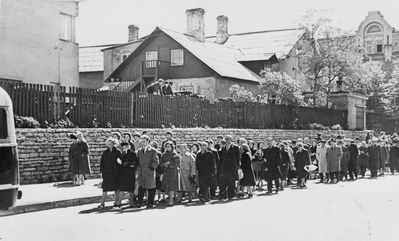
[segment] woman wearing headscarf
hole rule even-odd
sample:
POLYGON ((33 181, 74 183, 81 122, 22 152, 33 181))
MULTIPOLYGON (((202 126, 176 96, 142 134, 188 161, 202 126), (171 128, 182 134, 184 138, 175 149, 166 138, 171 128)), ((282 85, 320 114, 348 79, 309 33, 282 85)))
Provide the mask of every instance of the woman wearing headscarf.
POLYGON ((181 144, 183 145, 179 145, 179 149, 181 157, 180 169, 181 183, 180 185, 179 200, 181 200, 182 192, 186 192, 190 203, 191 201, 192 203, 192 196, 193 198, 195 191, 196 193, 196 172, 197 172, 195 163, 195 159, 194 155, 189 152, 186 144, 181 144))
POLYGON ((78 177, 78 185, 83 185, 85 181, 84 179, 85 175, 90 174, 91 172, 90 162, 89 151, 89 146, 87 142, 84 138, 82 132, 78 131, 77 134, 77 141, 75 145, 76 150, 77 166, 75 170, 77 171, 78 177))
POLYGON ((122 151, 120 159, 121 163, 119 169, 119 177, 118 188, 119 192, 117 204, 120 207, 121 203, 125 191, 129 193, 129 207, 132 208, 133 206, 135 188, 136 170, 139 165, 139 161, 136 152, 130 149, 131 145, 127 142, 121 142, 122 151))
POLYGON ((248 197, 251 198, 253 197, 253 188, 256 184, 254 173, 252 165, 252 158, 250 149, 248 145, 246 144, 242 144, 241 164, 242 174, 243 172, 243 177, 240 181, 241 192, 244 192, 245 187, 246 188, 248 193, 248 197))
MULTIPOLYGON (((97 207, 104 208, 107 195, 107 192, 111 191, 115 191, 115 198, 119 197, 118 196, 118 186, 119 168, 118 159, 121 155, 121 152, 115 147, 117 141, 113 138, 109 138, 106 142, 107 149, 102 153, 100 164, 100 172, 102 175, 102 187, 103 191, 102 195, 101 204, 97 207)), ((114 206, 117 206, 117 199, 115 199, 114 206)))
POLYGON ((169 198, 168 203, 169 206, 173 206, 175 192, 179 191, 180 187, 180 156, 175 150, 174 143, 170 141, 166 142, 164 147, 166 151, 162 155, 161 159, 160 164, 164 169, 163 174, 161 189, 168 193, 169 198))
POLYGON ((288 142, 287 144, 284 140, 280 145, 280 161, 281 179, 282 181, 281 186, 281 190, 283 190, 283 188, 287 186, 287 181, 288 173, 290 168, 291 162, 292 161, 288 150, 288 142))

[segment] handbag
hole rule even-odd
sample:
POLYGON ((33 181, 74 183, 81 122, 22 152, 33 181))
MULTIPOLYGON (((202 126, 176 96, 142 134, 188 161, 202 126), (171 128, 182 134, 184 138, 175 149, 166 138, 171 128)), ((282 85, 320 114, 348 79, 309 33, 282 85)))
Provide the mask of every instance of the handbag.
POLYGON ((238 171, 238 176, 239 180, 243 179, 244 175, 243 176, 243 172, 241 168, 239 168, 238 171))

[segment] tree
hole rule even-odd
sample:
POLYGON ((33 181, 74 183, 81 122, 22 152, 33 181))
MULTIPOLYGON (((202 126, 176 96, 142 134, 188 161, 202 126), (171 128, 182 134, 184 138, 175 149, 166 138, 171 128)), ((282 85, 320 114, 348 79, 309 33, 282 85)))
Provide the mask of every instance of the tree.
POLYGON ((253 93, 247 90, 243 87, 242 87, 237 84, 230 86, 229 91, 231 97, 234 102, 248 102, 255 101, 255 98, 253 97, 253 93))
POLYGON ((391 112, 391 113, 397 110, 399 104, 397 100, 398 100, 399 96, 399 67, 394 67, 391 73, 391 78, 384 84, 383 85, 383 99, 384 99, 383 103, 385 103, 387 107, 387 111, 391 112))
POLYGON ((274 72, 269 69, 266 69, 261 72, 261 79, 259 85, 259 87, 263 94, 262 99, 269 103, 281 104, 292 105, 299 105, 303 103, 302 97, 299 86, 292 78, 285 73, 278 72, 274 72))
POLYGON ((301 25, 305 32, 298 46, 300 50, 299 58, 303 59, 300 68, 313 94, 313 106, 325 105, 329 106, 329 97, 334 88, 336 81, 343 81, 350 78, 358 68, 362 61, 363 55, 357 51, 354 38, 350 36, 348 32, 342 30, 331 25, 331 20, 325 17, 321 16, 321 12, 313 10, 309 10, 303 18, 301 25))

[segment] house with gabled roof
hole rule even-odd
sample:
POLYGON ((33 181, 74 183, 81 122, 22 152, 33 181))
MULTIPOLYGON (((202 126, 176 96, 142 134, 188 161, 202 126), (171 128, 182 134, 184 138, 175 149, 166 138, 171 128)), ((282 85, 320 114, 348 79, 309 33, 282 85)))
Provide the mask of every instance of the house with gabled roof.
POLYGON ((207 96, 211 101, 229 96, 229 87, 235 84, 242 86, 256 94, 259 90, 260 71, 266 67, 286 72, 290 75, 295 75, 297 70, 297 62, 294 47, 303 34, 303 29, 288 29, 235 34, 228 34, 228 19, 225 15, 217 17, 217 35, 208 37, 204 37, 204 9, 198 8, 186 10, 187 20, 187 33, 182 33, 167 29, 158 27, 149 35, 142 42, 107 78, 108 85, 123 86, 124 90, 144 93, 148 85, 161 78, 172 82, 174 91, 189 91, 196 94, 207 96))

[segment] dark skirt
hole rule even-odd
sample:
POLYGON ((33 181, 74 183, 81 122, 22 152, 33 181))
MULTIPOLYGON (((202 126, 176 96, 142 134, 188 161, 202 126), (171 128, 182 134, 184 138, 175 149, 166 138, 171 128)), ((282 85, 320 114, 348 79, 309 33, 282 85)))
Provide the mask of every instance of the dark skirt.
POLYGON ((243 177, 240 181, 240 185, 243 186, 255 186, 256 184, 256 182, 254 174, 252 167, 248 168, 244 168, 242 169, 243 173, 243 177))
POLYGON ((288 163, 283 163, 280 168, 281 172, 281 176, 283 177, 280 177, 284 180, 287 179, 289 170, 290 168, 288 163))
POLYGON ((112 173, 103 173, 102 175, 103 183, 102 181, 102 186, 103 192, 112 191, 118 190, 117 189, 117 185, 116 176, 112 173))
POLYGON ((118 190, 123 191, 130 192, 134 192, 135 188, 135 169, 130 167, 122 167, 120 170, 119 177, 118 190))

